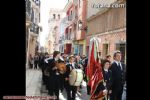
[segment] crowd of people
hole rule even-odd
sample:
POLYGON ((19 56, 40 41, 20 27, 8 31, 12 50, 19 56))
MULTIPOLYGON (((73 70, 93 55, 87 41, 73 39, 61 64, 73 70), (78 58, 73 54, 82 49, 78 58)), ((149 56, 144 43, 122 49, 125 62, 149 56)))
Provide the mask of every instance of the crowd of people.
MULTIPOLYGON (((46 89, 48 90, 48 94, 51 96, 56 96, 56 100, 59 100, 59 91, 63 91, 65 88, 65 90, 67 94, 67 100, 75 100, 77 91, 78 91, 79 93, 82 88, 82 86, 73 86, 69 84, 69 76, 73 68, 74 69, 81 69, 83 72, 83 80, 86 82, 88 82, 86 74, 86 72, 88 61, 88 57, 84 56, 85 55, 82 56, 74 54, 73 55, 69 55, 61 53, 58 51, 54 51, 53 55, 50 55, 47 53, 36 54, 33 58, 30 54, 29 59, 29 64, 30 68, 32 68, 36 69, 39 67, 42 71, 42 80, 44 85, 46 85, 46 89), (57 66, 55 65, 59 63, 63 65, 64 63, 66 66, 64 73, 61 73, 57 66)), ((103 91, 103 95, 106 97, 100 100, 122 100, 123 89, 125 82, 125 74, 126 69, 125 64, 121 62, 121 53, 122 52, 118 51, 114 53, 113 58, 114 61, 111 61, 111 56, 109 55, 106 56, 106 58, 101 60, 102 71, 104 80, 103 84, 99 84, 95 92, 95 94, 98 94, 98 92, 103 91)), ((90 86, 87 85, 87 95, 90 95, 90 86)))

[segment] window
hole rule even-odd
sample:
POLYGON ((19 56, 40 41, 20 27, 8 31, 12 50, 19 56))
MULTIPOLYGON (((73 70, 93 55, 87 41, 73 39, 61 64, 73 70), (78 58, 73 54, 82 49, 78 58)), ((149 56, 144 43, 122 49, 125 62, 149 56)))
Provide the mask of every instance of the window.
POLYGON ((83 44, 79 45, 79 55, 82 56, 83 54, 83 45, 81 45, 83 44))
POLYGON ((58 19, 60 19, 60 14, 58 14, 58 19))
POLYGON ((86 46, 86 56, 90 55, 89 54, 89 46, 86 46))
POLYGON ((71 9, 71 14, 69 15, 72 15, 72 11, 71 9))
POLYGON ((54 20, 56 16, 54 15, 56 14, 53 14, 53 18, 54 20))
POLYGON ((74 31, 76 31, 76 24, 74 24, 74 31))
POLYGON ((81 6, 81 0, 79 0, 79 9, 81 6))
POLYGON ((34 21, 34 10, 32 8, 31 20, 33 23, 34 21))
POLYGON ((78 30, 80 30, 79 23, 80 23, 80 19, 78 22, 78 30))

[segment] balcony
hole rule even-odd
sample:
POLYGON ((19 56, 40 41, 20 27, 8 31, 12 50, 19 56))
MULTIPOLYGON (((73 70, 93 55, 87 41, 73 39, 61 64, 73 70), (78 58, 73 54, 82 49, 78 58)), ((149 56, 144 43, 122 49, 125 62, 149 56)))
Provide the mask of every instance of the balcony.
POLYGON ((72 43, 72 40, 74 40, 74 33, 70 33, 66 34, 64 42, 67 43, 72 43))
POLYGON ((71 40, 71 37, 69 33, 67 36, 66 34, 65 40, 71 40))
POLYGON ((72 21, 73 17, 73 15, 69 15, 71 16, 68 16, 68 21, 72 21))
POLYGON ((27 25, 29 25, 31 21, 31 2, 28 0, 26 0, 26 19, 27 25))
POLYGON ((33 23, 31 24, 30 33, 31 31, 34 35, 38 36, 39 32, 39 26, 33 23))
POLYGON ((68 21, 72 21, 76 19, 77 17, 77 13, 73 12, 72 14, 68 16, 68 21))
POLYGON ((71 33, 71 40, 74 40, 75 38, 75 34, 73 33, 75 32, 71 33))
POLYGON ((31 21, 31 16, 27 11, 26 14, 26 21, 31 21))
POLYGON ((40 6, 40 0, 32 0, 32 2, 34 2, 36 6, 40 6))

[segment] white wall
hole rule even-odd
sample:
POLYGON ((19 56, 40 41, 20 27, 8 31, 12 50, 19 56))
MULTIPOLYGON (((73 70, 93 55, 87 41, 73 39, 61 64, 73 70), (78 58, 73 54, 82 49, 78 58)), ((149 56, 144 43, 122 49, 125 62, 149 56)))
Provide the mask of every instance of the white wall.
POLYGON ((88 4, 87 5, 87 18, 89 18, 93 15, 94 15, 101 10, 103 9, 101 8, 96 8, 97 7, 95 6, 102 5, 109 5, 114 2, 118 0, 87 0, 88 4), (94 9, 93 6, 94 5, 95 8, 94 9))

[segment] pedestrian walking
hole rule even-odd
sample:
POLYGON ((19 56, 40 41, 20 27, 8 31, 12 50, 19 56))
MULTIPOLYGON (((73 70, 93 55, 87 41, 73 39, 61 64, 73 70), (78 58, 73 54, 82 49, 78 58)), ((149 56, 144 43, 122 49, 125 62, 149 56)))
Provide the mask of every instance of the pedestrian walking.
POLYGON ((42 76, 43 84, 46 85, 46 89, 48 89, 48 80, 49 74, 48 69, 50 65, 50 63, 49 63, 52 58, 51 59, 47 53, 44 58, 44 66, 43 64, 41 68, 42 70, 42 76))
POLYGON ((39 56, 36 54, 34 57, 34 69, 37 69, 38 68, 38 64, 39 56))
POLYGON ((33 68, 34 60, 31 54, 29 56, 29 68, 32 69, 33 68))
POLYGON ((44 66, 45 54, 43 53, 41 53, 39 57, 38 64, 38 65, 41 70, 44 66))
MULTIPOLYGON (((50 66, 49 67, 49 71, 48 86, 48 93, 50 96, 54 96, 54 95, 58 98, 55 100, 59 100, 59 89, 60 91, 62 84, 61 86, 62 83, 60 77, 61 79, 61 75, 58 70, 56 66, 56 64, 57 60, 59 64, 59 60, 60 62, 62 61, 58 59, 60 58, 60 52, 58 51, 54 51, 53 56, 54 57, 50 60, 49 64, 50 66)), ((64 62, 63 60, 62 62, 64 62)))

